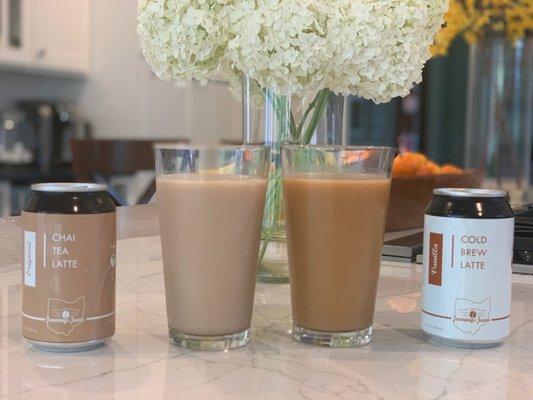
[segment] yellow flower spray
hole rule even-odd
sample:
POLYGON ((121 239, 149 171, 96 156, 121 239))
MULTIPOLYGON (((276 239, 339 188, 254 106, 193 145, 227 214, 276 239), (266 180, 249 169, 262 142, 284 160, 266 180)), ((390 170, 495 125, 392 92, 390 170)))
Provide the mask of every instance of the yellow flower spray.
POLYGON ((474 43, 488 33, 501 33, 506 35, 509 40, 513 42, 523 37, 527 34, 533 32, 533 0, 450 0, 449 10, 445 17, 446 23, 438 35, 432 48, 433 55, 445 55, 450 45, 457 36, 462 35, 470 43, 474 43))

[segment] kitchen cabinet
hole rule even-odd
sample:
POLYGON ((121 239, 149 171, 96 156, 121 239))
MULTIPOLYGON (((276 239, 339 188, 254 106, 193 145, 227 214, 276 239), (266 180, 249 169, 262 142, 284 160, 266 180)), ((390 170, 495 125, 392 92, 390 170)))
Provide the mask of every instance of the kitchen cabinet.
POLYGON ((0 0, 0 63, 16 64, 23 63, 29 59, 30 39, 30 25, 28 8, 29 0, 0 0))
POLYGON ((0 67, 58 74, 89 75, 91 68, 91 41, 92 19, 92 0, 0 0, 0 67))

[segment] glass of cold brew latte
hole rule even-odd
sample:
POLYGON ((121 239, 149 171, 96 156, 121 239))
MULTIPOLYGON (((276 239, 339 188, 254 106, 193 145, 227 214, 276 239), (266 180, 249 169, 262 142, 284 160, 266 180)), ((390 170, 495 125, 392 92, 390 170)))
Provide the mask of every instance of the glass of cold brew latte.
POLYGON ((259 251, 261 227, 269 162, 269 148, 262 146, 209 146, 201 147, 165 145, 156 146, 156 179, 169 335, 173 343, 186 348, 202 350, 224 350, 242 346, 248 343, 249 339, 259 251))
POLYGON ((335 347, 352 347, 367 344, 371 338, 382 247, 389 199, 391 168, 397 150, 386 147, 312 146, 288 145, 282 148, 283 183, 286 209, 286 224, 293 323, 293 336, 297 341, 335 347))

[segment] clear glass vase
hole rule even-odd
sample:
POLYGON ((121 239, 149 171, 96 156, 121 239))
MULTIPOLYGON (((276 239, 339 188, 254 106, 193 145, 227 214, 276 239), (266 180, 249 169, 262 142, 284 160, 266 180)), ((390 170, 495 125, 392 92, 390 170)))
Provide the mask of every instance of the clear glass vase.
POLYGON ((343 141, 344 96, 335 94, 326 89, 317 93, 311 93, 303 97, 297 97, 292 99, 291 104, 291 112, 295 125, 302 124, 301 133, 294 142, 302 144, 329 145, 341 145, 343 141), (319 103, 321 96, 324 96, 324 103, 323 110, 319 109, 320 103, 313 107, 313 102, 319 103), (318 118, 316 124, 314 123, 315 113, 318 118))
POLYGON ((255 81, 245 76, 242 87, 243 125, 244 142, 248 144, 265 144, 271 148, 271 159, 266 196, 261 239, 262 239, 259 261, 258 281, 276 283, 288 283, 288 272, 284 218, 283 192, 281 182, 281 145, 289 141, 290 101, 288 97, 275 94, 272 90, 262 90, 255 81))
POLYGON ((281 174, 281 145, 286 143, 319 144, 342 144, 344 97, 333 93, 326 89, 301 98, 290 98, 286 96, 278 95, 271 90, 261 89, 255 81, 245 76, 242 84, 244 142, 248 144, 265 144, 271 147, 271 166, 264 213, 258 280, 263 282, 288 283, 288 266, 286 244, 284 207, 281 174))
POLYGON ((468 83, 468 96, 465 159, 465 167, 476 168, 484 172, 484 186, 488 188, 496 188, 508 191, 514 204, 521 204, 532 201, 529 191, 531 158, 531 143, 533 116, 533 37, 529 37, 513 42, 501 35, 489 35, 470 47, 468 83))

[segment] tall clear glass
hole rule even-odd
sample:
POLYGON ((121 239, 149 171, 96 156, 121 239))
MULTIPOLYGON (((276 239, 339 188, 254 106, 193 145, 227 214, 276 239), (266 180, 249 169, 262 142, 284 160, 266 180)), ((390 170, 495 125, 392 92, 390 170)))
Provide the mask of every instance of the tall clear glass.
POLYGON ((468 83, 468 100, 465 151, 465 166, 469 168, 477 168, 485 172, 483 187, 501 189, 509 192, 512 203, 519 205, 529 203, 533 200, 533 196, 530 190, 533 125, 533 34, 512 42, 502 35, 493 33, 485 36, 478 43, 470 45, 468 83))
POLYGON ((170 341, 185 348, 204 350, 223 350, 243 346, 249 341, 264 203, 269 163, 269 148, 264 146, 224 146, 204 147, 170 146, 165 144, 156 147, 157 196, 162 249, 167 313, 170 341))
POLYGON ((286 210, 286 224, 294 337, 297 341, 334 347, 352 347, 366 344, 371 340, 373 319, 389 196, 391 169, 396 150, 387 147, 313 146, 290 145, 282 147, 283 182, 286 210))

